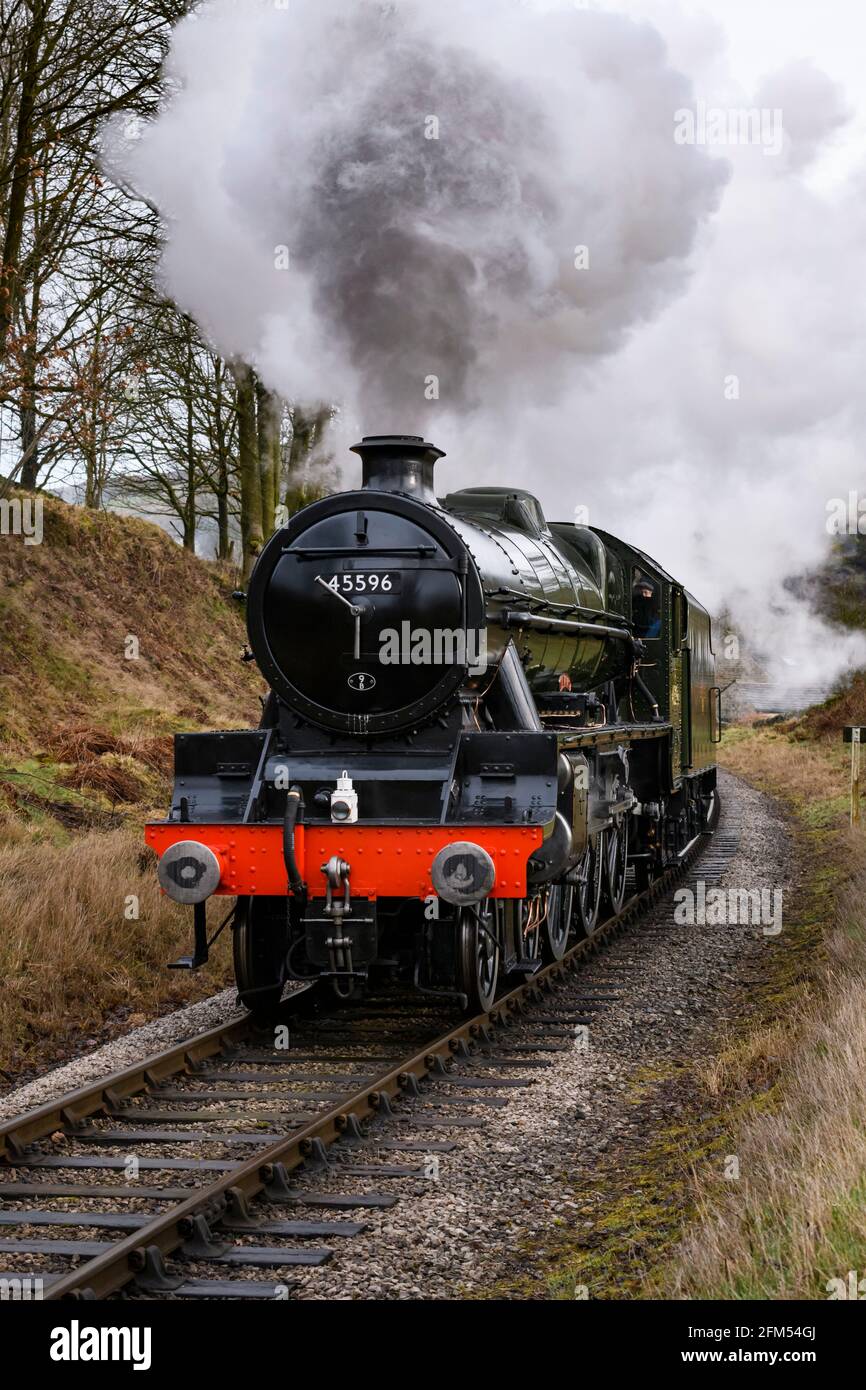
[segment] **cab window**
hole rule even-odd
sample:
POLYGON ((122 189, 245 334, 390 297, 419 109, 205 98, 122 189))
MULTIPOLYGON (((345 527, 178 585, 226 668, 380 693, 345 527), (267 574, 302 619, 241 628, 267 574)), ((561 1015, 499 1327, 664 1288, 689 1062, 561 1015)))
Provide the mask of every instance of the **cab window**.
POLYGON ((642 640, 650 640, 661 636, 661 596, 659 584, 638 568, 633 573, 632 598, 632 614, 635 637, 642 640))

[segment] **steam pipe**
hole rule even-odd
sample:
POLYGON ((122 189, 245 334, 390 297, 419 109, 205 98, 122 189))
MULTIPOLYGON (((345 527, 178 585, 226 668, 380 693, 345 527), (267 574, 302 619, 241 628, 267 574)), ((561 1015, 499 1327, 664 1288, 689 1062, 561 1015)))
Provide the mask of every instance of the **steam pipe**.
POLYGON ((633 645, 635 640, 632 634, 626 630, 605 625, 546 617, 528 612, 509 610, 505 610, 500 615, 492 614, 487 615, 487 621, 508 628, 518 628, 541 632, 558 632, 605 637, 633 645))
POLYGON ((660 718, 659 706, 655 697, 649 689, 637 670, 634 673, 634 680, 638 689, 643 695, 645 699, 650 706, 653 714, 653 718, 657 720, 660 718))
POLYGON ((289 886, 294 894, 302 900, 306 897, 306 886, 298 868, 295 850, 294 835, 296 826, 303 818, 304 806, 302 789, 296 785, 288 791, 283 830, 283 851, 289 886))

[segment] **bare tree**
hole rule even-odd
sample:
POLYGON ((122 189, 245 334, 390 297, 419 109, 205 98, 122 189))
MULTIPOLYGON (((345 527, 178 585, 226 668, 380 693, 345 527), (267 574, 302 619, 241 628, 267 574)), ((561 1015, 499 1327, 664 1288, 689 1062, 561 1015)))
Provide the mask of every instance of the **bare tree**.
POLYGON ((131 384, 134 405, 121 451, 122 465, 112 488, 113 499, 133 508, 169 518, 186 548, 195 551, 201 518, 215 516, 218 527, 218 555, 225 560, 231 555, 231 532, 237 486, 236 441, 237 437, 235 385, 221 357, 202 341, 192 320, 169 305, 162 305, 158 316, 145 324, 150 336, 139 336, 136 376, 131 384))
POLYGON ((289 515, 328 491, 329 486, 339 475, 335 473, 332 457, 325 450, 325 439, 327 428, 334 415, 333 406, 322 406, 311 412, 296 406, 289 411, 290 428, 284 500, 289 515))
MULTIPOLYGON (((81 356, 95 298, 105 295, 99 270, 117 244, 133 245, 144 226, 151 262, 155 259, 157 223, 150 211, 106 183, 99 170, 101 129, 107 118, 124 111, 137 118, 155 113, 163 96, 162 64, 173 23, 188 7, 177 0, 0 0, 0 371, 0 404, 11 404, 18 418, 21 452, 11 473, 29 487, 45 479, 43 470, 62 449, 82 439, 80 411, 69 403, 82 383, 69 363, 70 354, 81 356), (64 433, 74 416, 77 428, 64 433)), ((104 314, 96 314, 101 329, 108 329, 104 314)), ((93 345, 92 368, 102 347, 93 345)))
POLYGON ((283 403, 277 395, 269 390, 256 377, 256 400, 259 471, 261 494, 261 520, 263 537, 267 538, 274 530, 276 509, 278 505, 282 466, 280 446, 280 431, 283 403))
POLYGON ((214 529, 217 556, 231 559, 239 532, 239 564, 247 577, 285 502, 291 510, 324 491, 329 466, 323 445, 332 410, 289 408, 244 362, 226 363, 189 318, 160 296, 157 273, 163 235, 158 211, 131 190, 114 185, 101 171, 101 142, 105 121, 124 113, 134 138, 136 123, 157 114, 167 94, 162 67, 172 24, 192 7, 187 0, 0 0, 0 409, 5 437, 20 446, 7 473, 27 487, 76 485, 88 507, 120 504, 164 519, 190 551, 206 544, 202 530, 214 529))
POLYGON ((209 431, 209 456, 204 468, 207 492, 214 497, 217 531, 217 559, 228 562, 232 559, 234 548, 230 530, 237 472, 235 451, 238 419, 234 393, 233 379, 221 356, 212 354, 213 378, 209 431))
POLYGON ((234 362, 231 368, 236 386, 236 405, 238 425, 238 456, 240 489, 241 565, 243 578, 247 579, 263 544, 262 507, 257 420, 256 415, 256 387, 254 373, 246 363, 234 362))

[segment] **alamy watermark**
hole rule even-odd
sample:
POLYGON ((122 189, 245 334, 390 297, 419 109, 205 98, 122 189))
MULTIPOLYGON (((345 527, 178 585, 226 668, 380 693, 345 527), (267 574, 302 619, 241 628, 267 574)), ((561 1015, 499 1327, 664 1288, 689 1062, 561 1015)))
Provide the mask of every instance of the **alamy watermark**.
POLYGON ((391 628, 382 630, 379 635, 379 659, 382 665, 451 665, 466 666, 472 675, 481 675, 487 670, 487 629, 429 629, 413 627, 408 620, 403 620, 399 629, 391 628))
POLYGON ((825 1287, 829 1301, 850 1300, 862 1301, 866 1299, 866 1278, 859 1278, 856 1271, 850 1270, 845 1278, 832 1278, 826 1282, 825 1287))
POLYGON ((832 535, 866 535, 866 494, 861 496, 856 490, 850 490, 846 499, 836 498, 829 499, 826 504, 826 531, 832 535))
POLYGON ((49 1352, 50 1360, 57 1362, 130 1362, 134 1371, 149 1370, 152 1363, 152 1328, 139 1326, 82 1326, 78 1319, 72 1319, 69 1326, 59 1326, 52 1329, 49 1352))
POLYGON ((674 922, 678 925, 718 926, 735 925, 761 926, 764 936, 776 936, 781 932, 783 919, 783 889, 708 888, 705 882, 700 880, 693 889, 686 887, 675 890, 674 922))
POLYGON ((674 114, 674 139, 676 144, 714 146, 761 145, 764 155, 776 156, 781 152, 783 143, 783 112, 778 108, 712 107, 703 100, 698 100, 694 109, 680 108, 674 114))
POLYGON ((13 1301, 41 1301, 44 1297, 44 1281, 41 1277, 25 1275, 19 1276, 10 1275, 0 1278, 0 1302, 13 1301))
POLYGON ((42 497, 32 498, 28 497, 22 498, 15 497, 10 499, 0 499, 0 535, 5 536, 13 535, 24 537, 24 545, 38 545, 42 543, 43 535, 43 501, 42 497))

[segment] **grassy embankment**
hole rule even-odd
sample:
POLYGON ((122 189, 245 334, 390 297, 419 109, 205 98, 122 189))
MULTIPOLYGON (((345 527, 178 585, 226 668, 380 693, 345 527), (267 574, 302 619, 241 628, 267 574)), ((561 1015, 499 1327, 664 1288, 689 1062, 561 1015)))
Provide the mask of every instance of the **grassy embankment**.
POLYGON ((634 1077, 630 1099, 638 1119, 637 1138, 616 1143, 591 1174, 574 1182, 582 1202, 576 1221, 557 1219, 541 1250, 537 1244, 515 1253, 504 1279, 490 1291, 492 1297, 572 1299, 583 1288, 590 1298, 826 1299, 827 1280, 866 1274, 866 832, 848 830, 848 749, 841 744, 842 724, 866 721, 866 678, 857 678, 845 693, 797 722, 729 730, 720 757, 730 770, 778 799, 794 837, 799 869, 798 891, 787 903, 784 933, 768 950, 766 975, 746 983, 730 1031, 702 1056, 643 1070, 634 1077), (726 1179, 729 1155, 739 1161, 739 1179, 726 1179))
POLYGON ((740 732, 728 745, 726 761, 732 770, 780 798, 792 813, 804 874, 787 965, 765 1001, 764 1015, 704 1070, 702 1079, 709 1093, 733 1112, 744 1099, 742 1121, 732 1129, 731 1149, 741 1164, 739 1181, 725 1181, 699 1170, 695 1221, 659 1285, 663 1290, 686 1297, 740 1299, 820 1299, 828 1297, 828 1281, 866 1276, 866 831, 849 828, 847 781, 850 750, 841 744, 841 726, 866 721, 866 682, 858 678, 844 695, 792 725, 740 732))
MULTIPOLYGON (((840 693, 796 722, 748 730, 732 730, 724 757, 731 770, 779 798, 790 814, 803 870, 782 970, 766 992, 758 1017, 700 1074, 705 1091, 736 1123, 727 1122, 731 1148, 740 1161, 740 1181, 724 1182, 706 1163, 698 1169, 695 1218, 673 1260, 648 1288, 691 1298, 827 1299, 829 1281, 866 1276, 866 828, 848 827, 850 749, 841 743, 844 725, 866 724, 866 673, 860 673, 840 693)), ((823 569, 808 579, 807 590, 818 611, 830 622, 862 632, 866 610, 866 541, 856 536, 839 541, 823 569)))
POLYGON ((226 943, 209 971, 192 977, 163 968, 187 946, 188 915, 159 894, 151 852, 143 846, 141 827, 150 815, 164 816, 171 787, 172 734, 180 729, 246 727, 258 718, 258 676, 238 660, 244 639, 243 615, 231 600, 232 577, 184 552, 159 528, 135 519, 88 512, 45 498, 43 544, 27 547, 20 537, 0 536, 0 1059, 0 1069, 15 1070, 62 1051, 68 1041, 93 1036, 211 992, 229 979, 226 943), (128 915, 132 897, 138 899, 138 919, 128 915))

